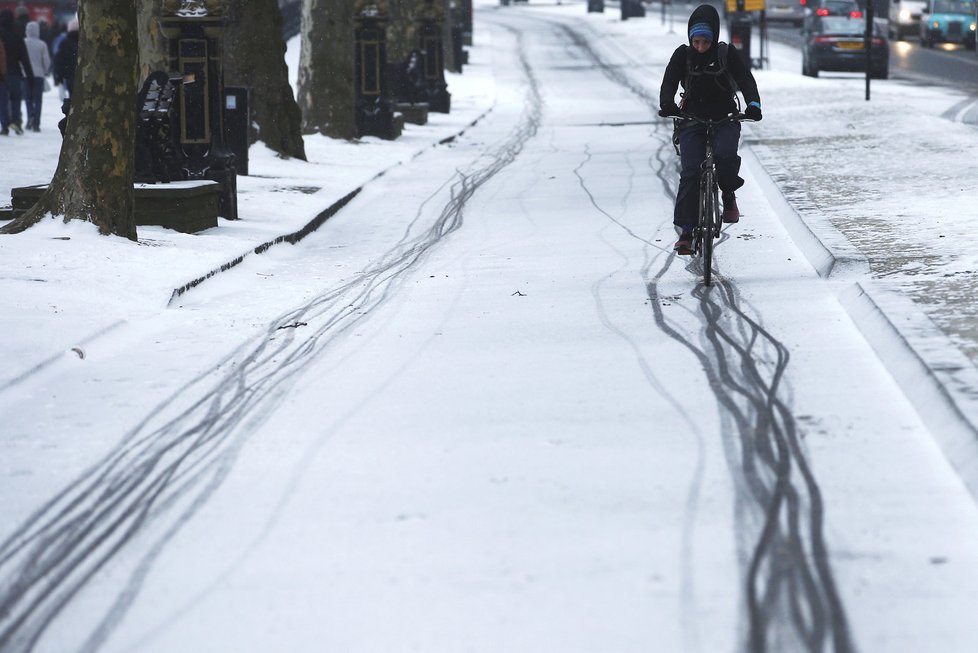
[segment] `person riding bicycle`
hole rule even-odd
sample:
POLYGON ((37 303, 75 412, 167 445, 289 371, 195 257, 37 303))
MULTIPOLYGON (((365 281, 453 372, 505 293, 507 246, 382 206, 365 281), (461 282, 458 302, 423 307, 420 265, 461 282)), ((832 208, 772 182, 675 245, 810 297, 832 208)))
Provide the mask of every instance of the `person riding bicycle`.
MULTIPOLYGON (((747 104, 744 114, 750 120, 758 121, 762 118, 758 89, 750 68, 740 52, 733 47, 718 41, 720 20, 717 10, 712 5, 702 4, 693 11, 688 22, 689 45, 681 45, 674 52, 665 70, 660 90, 660 117, 681 117, 685 114, 704 119, 718 120, 738 112, 736 94, 739 88, 747 104), (676 104, 675 97, 680 83, 684 88, 680 105, 676 104)), ((706 125, 692 122, 680 125, 678 136, 681 160, 681 171, 673 222, 680 234, 674 250, 681 255, 692 255, 693 230, 697 220, 700 172, 705 156, 706 125)), ((745 183, 739 174, 741 160, 737 152, 740 133, 740 122, 732 121, 720 125, 715 132, 714 147, 718 184, 721 190, 723 206, 723 223, 737 223, 740 217, 734 192, 745 183)))

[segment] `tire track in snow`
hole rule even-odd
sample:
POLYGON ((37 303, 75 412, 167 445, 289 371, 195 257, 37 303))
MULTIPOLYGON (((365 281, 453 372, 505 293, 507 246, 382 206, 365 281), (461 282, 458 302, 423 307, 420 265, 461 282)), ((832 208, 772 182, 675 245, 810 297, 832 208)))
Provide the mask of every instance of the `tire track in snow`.
MULTIPOLYGON (((687 348, 701 363, 726 423, 733 424, 739 448, 724 447, 732 464, 740 467, 737 504, 741 527, 752 540, 745 580, 747 621, 744 648, 754 653, 782 650, 847 653, 854 651, 845 611, 836 588, 823 531, 824 510, 818 485, 806 458, 783 383, 790 358, 787 348, 761 325, 760 319, 751 315, 732 281, 720 277, 714 284, 715 292, 699 283, 693 292, 702 326, 701 344, 694 343, 663 312, 664 296, 658 291, 661 279, 678 258, 669 256, 656 275, 650 275, 655 262, 663 257, 662 247, 648 260, 643 271, 656 325, 668 336, 687 348)), ((607 64, 585 36, 565 23, 558 25, 609 79, 632 91, 655 112, 659 103, 656 97, 618 68, 607 64)), ((675 198, 672 183, 676 166, 671 139, 657 126, 661 144, 649 162, 670 197, 675 198)), ((578 177, 596 209, 642 243, 647 254, 651 245, 598 206, 579 171, 578 177)), ((698 258, 688 266, 697 277, 702 275, 698 258)))
MULTIPOLYGON (((649 359, 638 342, 623 329, 614 323, 605 307, 601 292, 603 285, 614 276, 627 270, 632 259, 601 234, 601 239, 610 248, 616 251, 623 261, 621 266, 592 285, 592 293, 600 320, 605 327, 625 342, 632 351, 636 362, 647 382, 681 419, 695 439, 696 445, 695 463, 687 494, 681 538, 681 581, 680 585, 682 630, 685 651, 700 652, 699 631, 695 618, 696 606, 694 553, 696 549, 695 525, 705 470, 706 437, 699 425, 693 420, 666 383, 659 378, 654 365, 649 359)), ((635 233, 619 218, 611 214, 601 206, 590 189, 582 172, 591 160, 590 146, 585 146, 585 159, 573 170, 580 186, 594 208, 630 236, 645 243, 646 264, 650 248, 668 254, 670 251, 635 233)), ((626 153, 630 171, 629 188, 630 194, 634 172, 626 153)), ((627 205, 627 195, 622 201, 627 205)))
POLYGON ((0 649, 5 653, 26 653, 33 650, 60 616, 101 571, 113 564, 113 574, 125 578, 123 591, 102 610, 102 617, 87 636, 78 635, 78 651, 97 651, 125 615, 159 554, 225 479, 246 439, 268 420, 300 373, 333 343, 375 312, 437 245, 463 225, 465 204, 481 186, 513 162, 540 127, 543 103, 538 84, 527 60, 522 35, 514 30, 518 46, 516 54, 527 85, 523 114, 506 139, 455 176, 450 186, 450 199, 432 225, 411 236, 417 217, 399 243, 357 276, 274 320, 264 334, 241 345, 214 368, 191 381, 126 434, 118 448, 32 514, 12 535, 0 544, 0 649))

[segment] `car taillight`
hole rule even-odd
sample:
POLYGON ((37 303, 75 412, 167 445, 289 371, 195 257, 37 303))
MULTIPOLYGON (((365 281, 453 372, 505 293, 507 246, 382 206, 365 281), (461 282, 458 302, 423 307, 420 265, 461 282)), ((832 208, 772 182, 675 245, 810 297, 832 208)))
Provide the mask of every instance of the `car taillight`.
POLYGON ((829 10, 825 8, 820 8, 816 10, 816 14, 819 16, 828 16, 829 14, 829 10))
POLYGON ((817 36, 814 38, 814 42, 820 44, 832 43, 835 40, 831 37, 825 36, 817 36))
POLYGON ((883 38, 879 37, 873 37, 872 40, 872 44, 881 46, 885 44, 885 42, 883 38))
POLYGON ((801 6, 806 6, 807 4, 807 0, 799 0, 801 6))
POLYGON ((855 10, 850 12, 850 17, 853 18, 861 18, 863 17, 863 13, 859 10, 855 10))

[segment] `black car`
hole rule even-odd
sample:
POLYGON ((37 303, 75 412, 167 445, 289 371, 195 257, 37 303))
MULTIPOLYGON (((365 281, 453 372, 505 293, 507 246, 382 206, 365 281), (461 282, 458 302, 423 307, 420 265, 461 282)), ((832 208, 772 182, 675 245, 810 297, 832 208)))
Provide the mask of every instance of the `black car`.
MULTIPOLYGON (((802 74, 816 78, 820 71, 861 72, 866 71, 866 52, 864 46, 865 20, 844 16, 815 16, 805 34, 805 43, 803 49, 802 74)), ((887 39, 875 25, 870 50, 870 74, 872 78, 883 79, 888 78, 889 50, 887 39)))

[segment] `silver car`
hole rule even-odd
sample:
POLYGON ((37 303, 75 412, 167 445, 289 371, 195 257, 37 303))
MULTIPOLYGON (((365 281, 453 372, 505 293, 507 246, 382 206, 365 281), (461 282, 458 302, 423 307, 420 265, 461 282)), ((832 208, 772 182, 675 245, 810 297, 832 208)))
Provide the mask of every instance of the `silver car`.
POLYGON ((766 19, 774 21, 782 21, 791 22, 798 26, 802 25, 805 15, 805 0, 768 0, 765 7, 766 15, 766 19))

